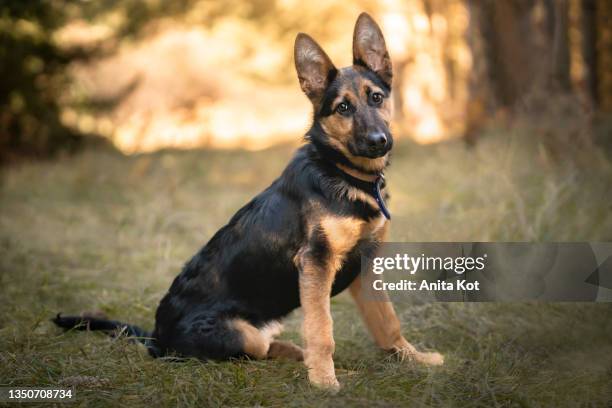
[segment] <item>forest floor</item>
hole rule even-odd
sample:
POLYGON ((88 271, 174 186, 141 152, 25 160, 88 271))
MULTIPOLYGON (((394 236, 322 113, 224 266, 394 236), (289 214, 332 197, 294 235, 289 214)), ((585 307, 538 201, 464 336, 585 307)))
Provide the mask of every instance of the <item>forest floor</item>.
MULTIPOLYGON (((122 338, 112 339, 99 333, 61 332, 48 321, 59 311, 101 310, 116 319, 152 328, 156 305, 181 267, 240 206, 265 187, 280 173, 295 147, 283 146, 261 151, 169 151, 127 157, 108 149, 88 150, 74 156, 4 169, 0 191, 0 386, 76 386, 76 406, 450 406, 473 407, 510 406, 539 407, 610 406, 612 402, 612 304, 562 303, 494 303, 486 304, 434 303, 397 305, 405 337, 423 350, 438 350, 446 356, 445 366, 430 368, 403 363, 375 348, 348 297, 343 294, 332 300, 336 344, 335 363, 342 390, 335 396, 310 387, 303 364, 285 361, 171 362, 150 359, 142 348, 122 338)), ((612 173, 608 160, 598 151, 589 153, 586 165, 576 154, 555 164, 540 146, 517 131, 484 137, 476 147, 468 150, 460 141, 420 147, 407 142, 398 143, 388 177, 392 193, 392 241, 612 241, 612 173)), ((300 311, 288 317, 283 338, 299 341, 300 311)))

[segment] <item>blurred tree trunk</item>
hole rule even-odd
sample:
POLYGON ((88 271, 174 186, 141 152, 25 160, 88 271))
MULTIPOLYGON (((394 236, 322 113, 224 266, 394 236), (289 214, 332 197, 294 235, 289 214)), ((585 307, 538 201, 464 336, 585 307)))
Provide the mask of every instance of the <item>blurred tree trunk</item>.
POLYGON ((580 55, 583 69, 578 86, 587 97, 591 106, 597 110, 608 112, 612 112, 612 71, 610 67, 612 63, 612 26, 610 22, 612 18, 612 3, 608 0, 581 0, 577 3, 571 3, 578 15, 574 23, 573 28, 579 31, 579 42, 577 51, 580 55))
POLYGON ((582 52, 585 65, 585 74, 586 90, 588 95, 594 107, 599 105, 598 84, 598 64, 597 39, 598 35, 597 20, 597 1, 593 0, 581 0, 581 7, 582 17, 581 21, 582 41, 582 52))
POLYGON ((598 80, 597 85, 597 92, 600 109, 606 112, 612 112, 612 68, 612 31, 612 27, 610 23, 612 20, 612 2, 608 0, 596 0, 597 38, 596 42, 597 52, 597 76, 598 80))
POLYGON ((506 108, 512 108, 519 98, 527 90, 538 75, 536 59, 533 50, 533 29, 530 19, 530 12, 535 2, 528 0, 515 0, 513 1, 497 1, 490 4, 488 12, 491 21, 490 36, 488 41, 489 59, 493 82, 493 87, 497 103, 506 108))
MULTIPOLYGON (((464 136, 469 145, 474 142, 479 131, 485 124, 488 118, 497 114, 503 116, 511 115, 524 108, 527 101, 537 92, 549 94, 553 92, 572 93, 572 86, 570 72, 569 25, 568 0, 519 0, 487 1, 467 0, 470 17, 470 24, 468 32, 468 40, 472 53, 473 66, 469 83, 469 97, 466 109, 466 120, 467 124, 464 136)), ((527 108, 539 108, 540 103, 527 108)))
POLYGON ((467 34, 467 42, 472 54, 472 67, 468 80, 468 99, 466 105, 465 119, 466 123, 463 137, 468 145, 473 145, 485 122, 487 110, 491 108, 493 104, 491 67, 490 60, 490 41, 486 40, 490 38, 492 28, 489 20, 491 4, 484 2, 468 1, 467 6, 470 19, 467 34))
POLYGON ((473 67, 469 83, 469 96, 466 111, 466 128, 463 136, 468 144, 473 144, 478 134, 493 112, 509 112, 532 86, 534 82, 542 76, 541 68, 546 59, 535 46, 536 29, 531 18, 535 0, 478 1, 468 0, 468 7, 470 15, 470 26, 468 32, 468 39, 472 52, 473 67))
POLYGON ((554 5, 551 10, 553 18, 549 18, 549 21, 554 22, 554 26, 551 33, 553 41, 553 57, 551 71, 552 86, 564 92, 571 92, 570 67, 569 32, 569 9, 567 0, 547 0, 554 5))

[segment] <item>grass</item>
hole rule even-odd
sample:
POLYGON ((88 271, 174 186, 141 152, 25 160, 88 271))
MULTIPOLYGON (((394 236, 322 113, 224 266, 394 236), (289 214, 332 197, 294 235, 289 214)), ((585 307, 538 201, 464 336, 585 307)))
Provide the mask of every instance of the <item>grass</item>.
MULTIPOLYGON (((405 302, 397 306, 406 337, 420 348, 438 350, 447 356, 445 366, 431 369, 400 362, 375 349, 348 298, 343 294, 333 300, 336 345, 335 363, 342 389, 336 396, 310 388, 302 364, 279 361, 186 362, 176 363, 150 359, 141 348, 123 339, 111 339, 98 333, 61 333, 48 320, 59 311, 102 310, 115 318, 151 328, 156 305, 183 264, 245 202, 279 175, 294 147, 283 146, 260 152, 228 151, 173 151, 127 157, 106 149, 90 150, 72 157, 14 167, 3 171, 0 195, 0 385, 53 386, 77 383, 77 406, 398 406, 539 407, 610 406, 612 402, 612 308, 610 304, 458 304, 405 302)), ((571 241, 586 240, 612 241, 612 172, 604 155, 590 151, 590 166, 579 166, 569 159, 553 165, 536 143, 516 131, 490 135, 471 151, 457 141, 428 147, 399 142, 388 177, 392 192, 392 241, 571 241)), ((284 338, 299 341, 299 310, 287 319, 284 338)))

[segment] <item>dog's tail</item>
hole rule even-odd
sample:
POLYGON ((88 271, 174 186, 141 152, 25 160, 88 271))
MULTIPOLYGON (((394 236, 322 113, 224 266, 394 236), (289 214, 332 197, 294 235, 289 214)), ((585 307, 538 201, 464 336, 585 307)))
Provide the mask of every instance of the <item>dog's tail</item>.
POLYGON ((109 320, 102 316, 84 314, 80 316, 63 316, 59 312, 56 317, 50 320, 65 330, 81 330, 102 331, 112 336, 126 336, 138 341, 146 346, 150 354, 154 357, 159 357, 159 352, 155 340, 152 336, 152 333, 145 330, 137 326, 113 320, 109 320))

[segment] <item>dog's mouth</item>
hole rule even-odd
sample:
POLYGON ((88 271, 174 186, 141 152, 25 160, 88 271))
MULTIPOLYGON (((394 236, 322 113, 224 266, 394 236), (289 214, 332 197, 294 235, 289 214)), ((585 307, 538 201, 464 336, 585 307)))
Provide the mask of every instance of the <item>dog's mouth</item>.
POLYGON ((392 150, 393 144, 393 140, 389 137, 388 141, 384 145, 376 146, 372 146, 367 144, 366 142, 358 143, 354 146, 349 146, 352 154, 356 156, 368 158, 373 159, 379 158, 384 156, 392 150))
POLYGON ((364 156, 372 159, 382 157, 386 155, 391 149, 391 143, 389 147, 377 149, 372 149, 368 150, 366 154, 364 156))

